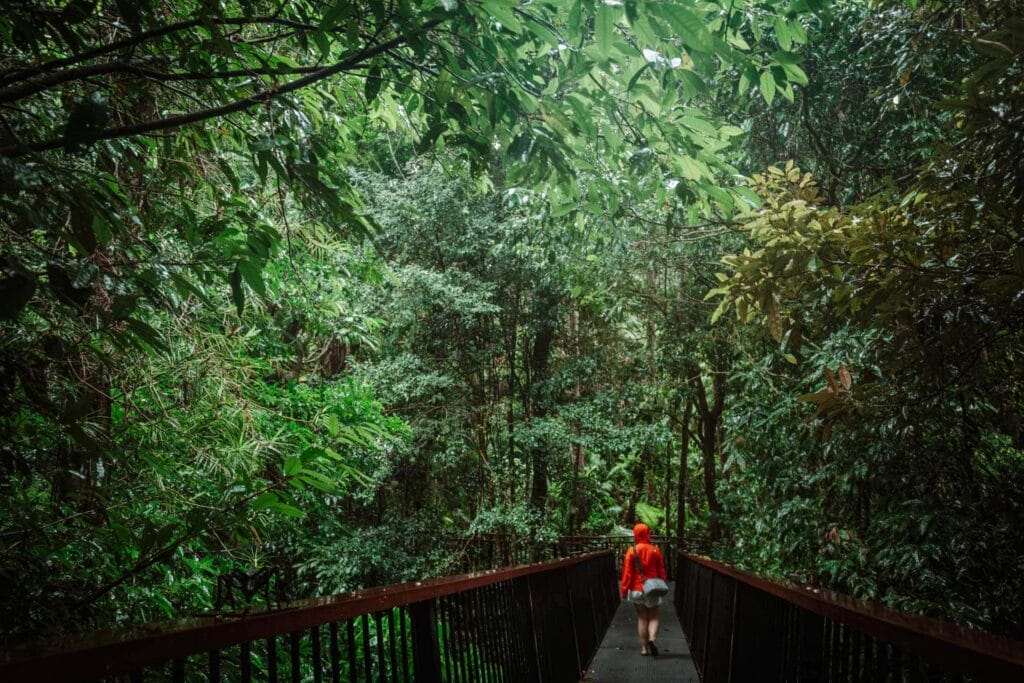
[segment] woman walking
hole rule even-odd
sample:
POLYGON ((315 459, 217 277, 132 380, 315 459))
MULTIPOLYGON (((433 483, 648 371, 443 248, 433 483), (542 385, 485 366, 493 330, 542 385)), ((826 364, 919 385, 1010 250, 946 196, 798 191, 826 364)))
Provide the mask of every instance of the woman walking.
POLYGON ((637 631, 641 642, 641 655, 658 656, 656 642, 659 626, 659 608, 661 597, 644 596, 643 585, 645 580, 657 577, 667 581, 663 557, 660 549, 650 543, 650 530, 646 524, 638 523, 633 530, 635 544, 626 552, 620 585, 620 592, 623 599, 628 599, 635 607, 638 617, 637 631))

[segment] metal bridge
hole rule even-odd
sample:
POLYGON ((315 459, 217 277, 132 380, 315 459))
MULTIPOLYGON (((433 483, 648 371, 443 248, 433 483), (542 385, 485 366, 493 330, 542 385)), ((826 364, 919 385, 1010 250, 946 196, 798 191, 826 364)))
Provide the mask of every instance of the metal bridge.
MULTIPOLYGON (((896 612, 840 595, 762 578, 684 550, 675 539, 659 539, 676 583, 671 605, 663 607, 659 657, 640 657, 631 605, 620 603, 617 584, 619 560, 629 540, 575 537, 559 543, 558 552, 605 547, 554 560, 403 584, 164 624, 88 635, 79 640, 31 645, 0 653, 0 681, 180 681, 447 682, 708 681, 1024 681, 1024 643, 935 620, 896 612)), ((491 548, 492 562, 504 554, 491 548)))

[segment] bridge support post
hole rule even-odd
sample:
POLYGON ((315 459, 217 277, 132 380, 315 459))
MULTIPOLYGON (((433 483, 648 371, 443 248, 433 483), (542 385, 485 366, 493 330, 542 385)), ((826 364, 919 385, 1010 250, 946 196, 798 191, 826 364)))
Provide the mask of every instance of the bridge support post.
POLYGON ((433 683, 440 683, 442 679, 439 647, 437 639, 437 616, 434 599, 411 604, 409 607, 413 653, 414 674, 416 682, 433 683))

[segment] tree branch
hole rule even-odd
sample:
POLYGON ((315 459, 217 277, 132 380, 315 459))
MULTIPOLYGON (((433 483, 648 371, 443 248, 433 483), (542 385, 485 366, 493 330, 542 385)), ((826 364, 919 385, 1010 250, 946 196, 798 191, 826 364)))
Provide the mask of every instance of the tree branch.
MULTIPOLYGON (((152 120, 99 131, 89 139, 89 143, 105 140, 132 136, 180 127, 186 125, 220 117, 266 103, 280 96, 300 89, 358 66, 365 61, 404 43, 414 33, 409 33, 376 45, 333 65, 317 69, 305 76, 292 81, 282 86, 263 90, 250 96, 224 105, 161 119, 152 120)), ((0 156, 17 157, 30 153, 46 151, 58 148, 65 144, 65 139, 61 137, 37 142, 0 148, 0 156)), ((441 23, 442 19, 438 18, 424 23, 416 29, 415 33, 426 31, 441 23)))
POLYGON ((118 41, 90 49, 75 55, 49 61, 30 68, 17 69, 9 71, 0 77, 0 83, 8 84, 20 82, 36 75, 87 61, 94 58, 139 45, 159 37, 205 25, 236 26, 259 25, 277 25, 305 31, 314 31, 319 30, 318 26, 270 16, 247 18, 224 18, 194 19, 175 23, 149 30, 118 41))

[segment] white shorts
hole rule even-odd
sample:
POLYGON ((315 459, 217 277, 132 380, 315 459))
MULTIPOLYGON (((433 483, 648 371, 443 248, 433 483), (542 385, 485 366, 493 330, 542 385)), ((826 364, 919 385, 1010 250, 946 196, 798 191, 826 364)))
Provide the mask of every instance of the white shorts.
POLYGON ((650 608, 659 606, 662 601, 662 597, 645 597, 641 591, 629 591, 628 596, 629 602, 638 605, 650 608))

